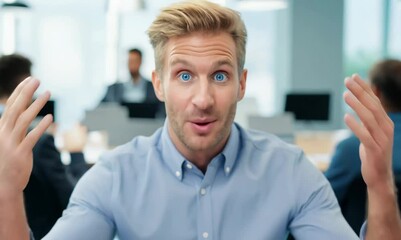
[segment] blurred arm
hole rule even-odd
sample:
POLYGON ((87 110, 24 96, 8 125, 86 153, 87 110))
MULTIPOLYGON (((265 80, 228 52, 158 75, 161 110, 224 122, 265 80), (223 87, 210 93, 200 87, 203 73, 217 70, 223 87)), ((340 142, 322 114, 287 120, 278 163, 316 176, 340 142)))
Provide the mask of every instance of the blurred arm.
POLYGON ((73 177, 75 181, 78 181, 79 179, 90 167, 86 162, 84 157, 83 150, 87 142, 88 134, 87 127, 79 124, 76 124, 72 129, 67 132, 63 134, 64 149, 70 153, 71 159, 70 165, 68 167, 68 171, 73 177))

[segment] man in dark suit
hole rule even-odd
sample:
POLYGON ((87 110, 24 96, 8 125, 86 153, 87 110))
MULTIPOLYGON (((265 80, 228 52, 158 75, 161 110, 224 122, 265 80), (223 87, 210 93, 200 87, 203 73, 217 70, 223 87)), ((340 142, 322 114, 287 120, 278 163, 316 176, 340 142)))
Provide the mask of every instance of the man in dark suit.
POLYGON ((166 116, 164 104, 158 100, 155 94, 153 86, 150 80, 147 79, 140 74, 140 69, 142 62, 142 51, 136 48, 134 48, 129 50, 128 55, 128 67, 130 75, 130 80, 123 82, 117 82, 109 86, 105 95, 101 103, 114 102, 127 107, 129 112, 130 117, 143 117, 147 118, 151 116, 152 117, 162 118, 166 116), (145 111, 142 109, 148 109, 145 111))
POLYGON ((143 77, 140 73, 140 69, 142 62, 142 53, 139 49, 135 48, 129 50, 128 59, 128 67, 130 75, 130 81, 122 82, 118 82, 113 84, 108 87, 106 94, 102 101, 103 102, 119 102, 117 103, 132 102, 138 103, 145 102, 159 102, 155 94, 152 83, 147 79, 143 77))
MULTIPOLYGON (((62 163, 60 154, 55 145, 54 137, 50 134, 44 134, 37 143, 33 150, 33 158, 34 162, 31 176, 27 186, 24 191, 24 199, 26 212, 28 221, 35 238, 40 239, 45 236, 62 214, 68 203, 70 196, 77 181, 89 167, 86 163, 82 152, 83 144, 80 146, 74 145, 71 149, 71 164, 67 167, 62 163)), ((16 54, 6 55, 0 57, 0 116, 7 100, 16 87, 22 80, 31 75, 31 61, 25 57, 16 54)), ((81 141, 75 140, 75 142, 83 142, 81 141)))

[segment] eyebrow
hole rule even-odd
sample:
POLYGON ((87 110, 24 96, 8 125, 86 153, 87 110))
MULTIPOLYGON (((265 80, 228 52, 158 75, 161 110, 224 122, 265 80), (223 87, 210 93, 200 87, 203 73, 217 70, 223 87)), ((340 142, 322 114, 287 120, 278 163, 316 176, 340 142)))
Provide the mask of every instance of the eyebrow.
POLYGON ((179 64, 181 64, 192 67, 193 65, 186 60, 185 59, 181 59, 177 58, 179 59, 174 59, 173 62, 172 60, 170 65, 173 66, 179 64))
MULTIPOLYGON (((225 59, 215 62, 212 66, 212 68, 216 68, 223 65, 227 65, 233 68, 234 68, 234 66, 232 62, 226 59, 225 59)), ((182 64, 191 67, 195 66, 186 60, 184 59, 173 59, 175 60, 171 61, 171 66, 177 65, 178 64, 182 64)))
POLYGON ((230 67, 234 68, 234 66, 232 62, 226 59, 222 60, 220 60, 213 64, 212 67, 215 68, 220 67, 218 66, 228 65, 230 67))

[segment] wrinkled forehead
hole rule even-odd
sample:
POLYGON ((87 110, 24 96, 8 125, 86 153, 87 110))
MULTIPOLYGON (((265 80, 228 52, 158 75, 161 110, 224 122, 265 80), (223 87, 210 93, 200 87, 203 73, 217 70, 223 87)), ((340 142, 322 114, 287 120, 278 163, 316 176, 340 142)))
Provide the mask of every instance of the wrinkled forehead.
POLYGON ((238 65, 237 60, 237 55, 235 43, 231 36, 227 33, 222 32, 220 33, 214 34, 199 32, 182 36, 170 38, 167 42, 164 49, 164 64, 169 64, 174 63, 178 59, 187 58, 191 58, 208 59, 209 62, 211 58, 219 61, 223 61, 228 62, 235 67, 238 65))

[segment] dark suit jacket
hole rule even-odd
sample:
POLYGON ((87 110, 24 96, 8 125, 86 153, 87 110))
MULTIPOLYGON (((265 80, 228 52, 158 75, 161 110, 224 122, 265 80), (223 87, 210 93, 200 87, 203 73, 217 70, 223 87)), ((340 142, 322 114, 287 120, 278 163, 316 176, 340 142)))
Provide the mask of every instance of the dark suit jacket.
MULTIPOLYGON (((124 85, 122 82, 118 82, 109 86, 105 95, 101 102, 103 103, 106 102, 115 102, 124 105, 123 95, 124 91, 124 85)), ((158 118, 163 118, 167 115, 166 114, 164 103, 159 101, 155 94, 153 86, 151 82, 143 78, 141 80, 145 81, 146 87, 146 93, 144 103, 157 103, 158 105, 157 110, 157 114, 156 114, 158 118)))
POLYGON ((62 215, 62 211, 66 208, 71 194, 77 180, 89 167, 85 162, 82 153, 71 154, 70 170, 61 161, 60 152, 56 149, 53 136, 48 134, 44 134, 37 143, 33 150, 33 169, 27 186, 24 191, 25 208, 29 225, 36 239, 40 239, 44 237, 54 225, 58 218, 62 215))
MULTIPOLYGON (((108 86, 108 88, 106 94, 102 101, 103 102, 113 102, 122 103, 123 101, 124 84, 122 82, 118 82, 108 86)), ((153 86, 151 82, 145 79, 141 80, 145 81, 146 87, 146 93, 144 102, 159 102, 155 94, 153 86)))

